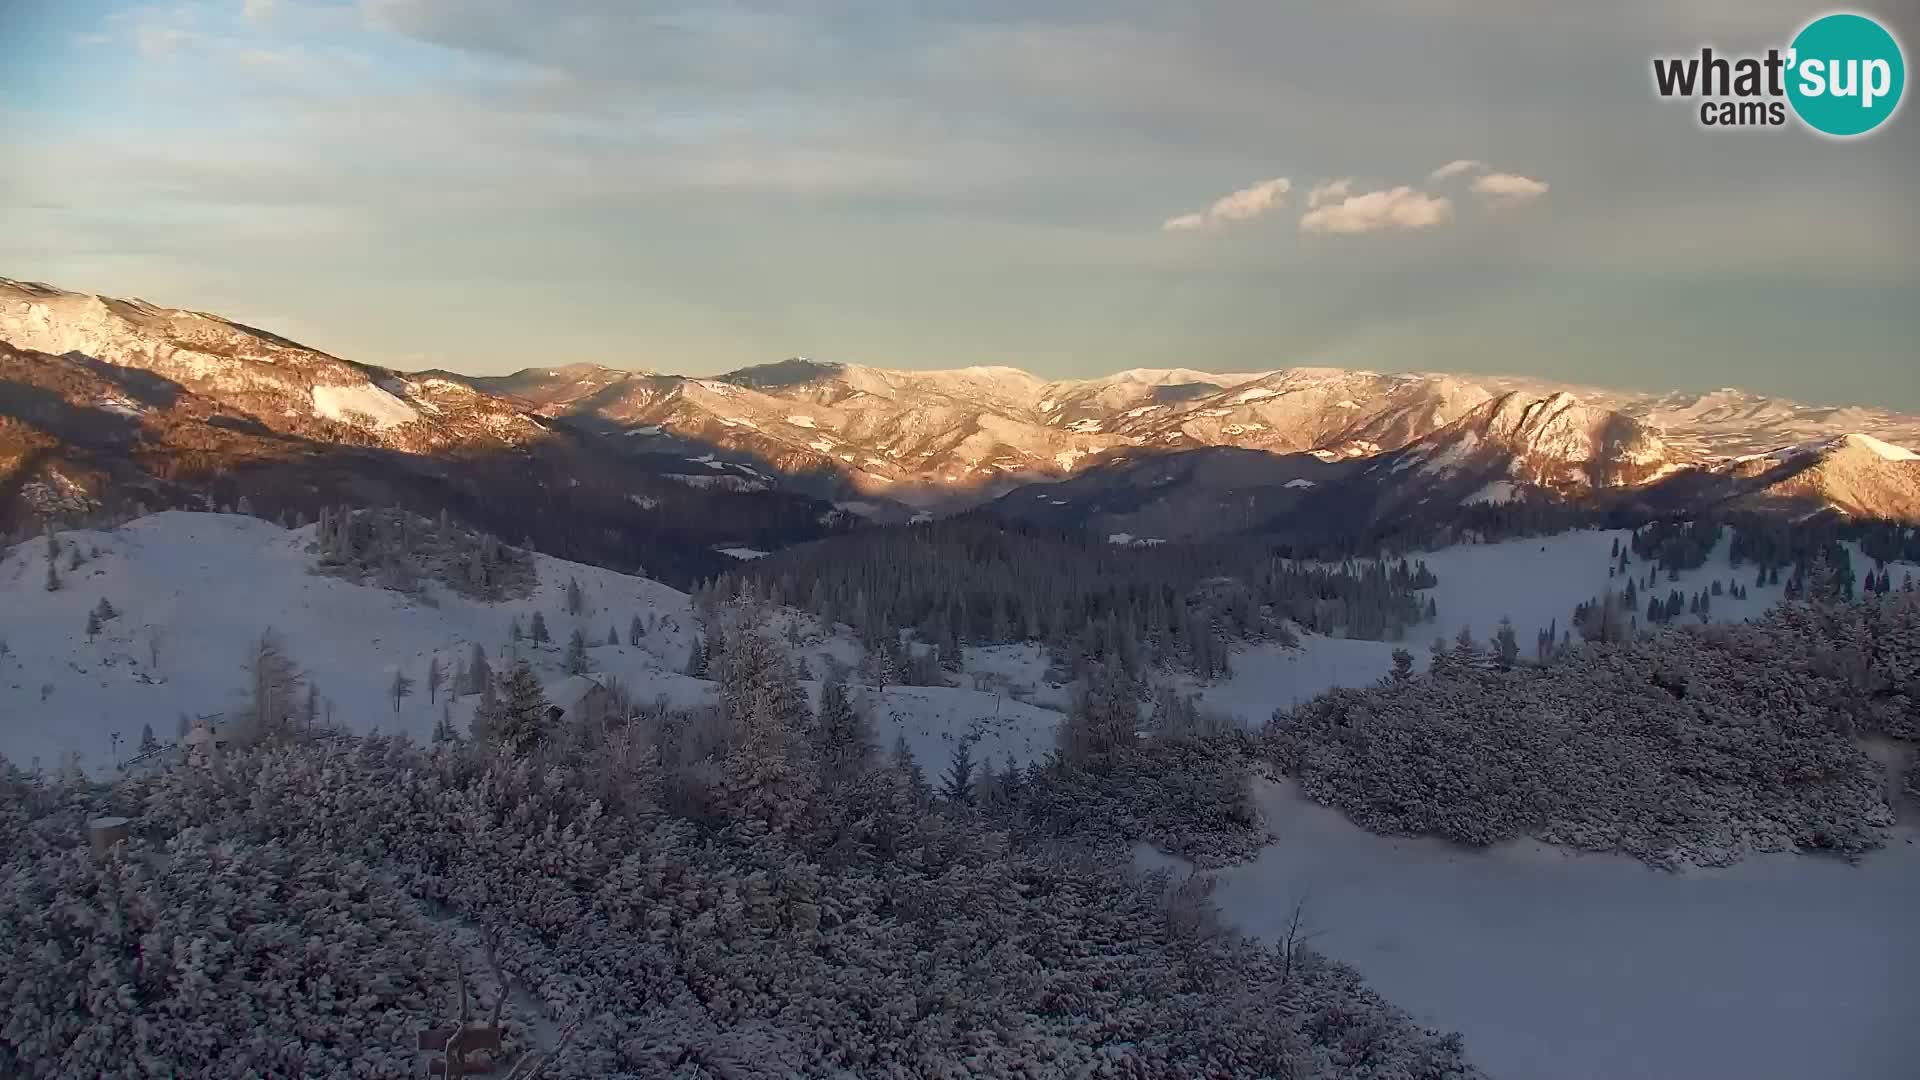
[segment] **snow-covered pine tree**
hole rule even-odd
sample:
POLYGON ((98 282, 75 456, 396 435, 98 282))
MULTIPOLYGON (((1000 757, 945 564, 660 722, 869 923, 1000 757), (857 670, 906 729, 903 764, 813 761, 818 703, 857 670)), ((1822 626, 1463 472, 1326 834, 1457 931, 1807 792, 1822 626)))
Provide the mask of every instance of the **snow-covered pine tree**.
POLYGON ((830 681, 822 686, 816 723, 818 760, 824 784, 831 786, 852 781, 870 768, 876 751, 871 724, 865 715, 851 700, 844 685, 836 681, 830 681))
POLYGON ((1511 670, 1518 661, 1519 649, 1516 632, 1510 618, 1503 615, 1500 620, 1493 644, 1496 663, 1500 670, 1511 670))
POLYGON ((438 701, 438 692, 445 678, 445 673, 436 654, 430 657, 425 677, 425 686, 429 694, 429 703, 435 705, 438 701))
POLYGON ((570 637, 564 660, 564 668, 567 673, 574 675, 585 674, 589 669, 589 660, 584 632, 576 626, 570 637))
POLYGON ((150 754, 158 751, 160 746, 151 724, 143 724, 138 752, 142 755, 150 754))
POLYGON ((547 644, 551 640, 546 621, 542 612, 536 610, 532 616, 529 635, 534 644, 547 644))
POLYGON ((608 634, 605 643, 610 646, 619 646, 621 642, 617 627, 610 625, 608 634))
POLYGON ((1396 647, 1392 654, 1392 666, 1389 677, 1397 681, 1405 681, 1412 677, 1414 666, 1414 657, 1409 651, 1401 647, 1396 647))
POLYGON ((946 770, 942 778, 941 797, 952 803, 971 806, 975 801, 974 785, 975 780, 972 750, 975 739, 972 735, 957 740, 946 770))
POLYGON ((91 643, 95 640, 101 629, 101 622, 97 610, 89 610, 85 625, 85 633, 87 641, 91 643))
POLYGON ((516 753, 526 753, 539 746, 547 737, 547 711, 549 707, 539 680, 528 663, 520 661, 503 681, 495 703, 482 702, 482 708, 492 708, 486 726, 488 737, 516 753))
POLYGON ((891 752, 891 765, 906 778, 917 802, 924 803, 931 793, 927 778, 923 768, 914 756, 903 734, 897 736, 891 752))
POLYGON ((480 643, 475 642, 472 647, 471 655, 467 663, 467 681, 460 689, 460 693, 489 693, 494 685, 494 676, 484 648, 480 643))
POLYGON ((638 647, 647 632, 640 616, 636 613, 631 619, 628 636, 630 645, 638 647))
POLYGON ((793 836, 812 815, 817 769, 810 760, 809 729, 814 721, 806 697, 779 647, 744 615, 723 620, 724 641, 713 676, 718 680, 723 723, 744 736, 724 760, 721 793, 728 813, 743 836, 749 838, 769 832, 793 836))

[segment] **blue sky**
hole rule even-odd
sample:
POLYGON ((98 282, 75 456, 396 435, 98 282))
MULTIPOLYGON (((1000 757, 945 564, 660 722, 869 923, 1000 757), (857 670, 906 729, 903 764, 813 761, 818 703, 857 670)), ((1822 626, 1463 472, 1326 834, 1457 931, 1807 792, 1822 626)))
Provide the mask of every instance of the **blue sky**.
MULTIPOLYGON (((1614 385, 1691 389, 1738 385, 1819 402, 1870 402, 1920 410, 1920 116, 1910 106, 1871 138, 1841 144, 1797 130, 1708 134, 1688 106, 1652 96, 1651 56, 1783 44, 1819 7, 1771 0, 1405 0, 1166 2, 1139 0, 749 0, 732 4, 589 0, 259 0, 137 6, 93 0, 0 0, 0 274, 220 311, 360 360, 485 372, 582 360, 701 373, 797 354, 906 368, 1005 363, 1064 378, 1141 365, 1237 369, 1305 364, 1522 373, 1614 385)), ((1879 13, 1913 49, 1912 5, 1879 13)))

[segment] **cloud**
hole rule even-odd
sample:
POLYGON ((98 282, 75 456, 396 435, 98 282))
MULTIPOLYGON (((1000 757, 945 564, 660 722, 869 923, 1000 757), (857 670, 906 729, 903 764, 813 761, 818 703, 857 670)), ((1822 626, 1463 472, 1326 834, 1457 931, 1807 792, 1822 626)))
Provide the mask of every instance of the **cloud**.
POLYGON ((1471 159, 1458 159, 1441 166, 1430 174, 1430 181, 1441 182, 1465 174, 1485 171, 1490 167, 1484 162, 1471 159))
POLYGON ((1471 190, 1495 204, 1511 204, 1529 201, 1545 195, 1551 189, 1548 182, 1512 173, 1494 172, 1478 177, 1471 185, 1471 190))
POLYGON ((1308 209, 1316 209, 1338 200, 1343 200, 1351 194, 1353 183, 1351 179, 1344 178, 1321 182, 1310 191, 1308 198, 1308 209))
POLYGON ((1452 219, 1452 202, 1446 197, 1429 195, 1406 186, 1342 197, 1336 202, 1329 200, 1310 209, 1298 222, 1302 232, 1344 235, 1356 235, 1393 230, 1414 230, 1435 227, 1446 223, 1452 219))
POLYGON ((1220 197, 1204 212, 1182 214, 1169 219, 1162 226, 1163 231, 1193 231, 1248 220, 1285 205, 1292 183, 1288 178, 1279 177, 1261 181, 1220 197))

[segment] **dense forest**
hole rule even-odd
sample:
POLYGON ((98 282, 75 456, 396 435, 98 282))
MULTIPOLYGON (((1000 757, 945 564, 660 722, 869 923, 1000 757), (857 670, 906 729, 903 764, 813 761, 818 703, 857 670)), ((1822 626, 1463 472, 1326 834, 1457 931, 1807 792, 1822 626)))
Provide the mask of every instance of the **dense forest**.
MULTIPOLYGON (((1860 734, 1920 741, 1920 593, 1905 591, 1850 602, 1838 597, 1791 601, 1758 621, 1731 625, 1684 625, 1627 637, 1598 637, 1532 665, 1465 642, 1435 652, 1429 672, 1420 676, 1404 663, 1378 687, 1335 690, 1293 711, 1277 711, 1266 735, 1268 751, 1314 798, 1339 807, 1367 828, 1386 833, 1431 833, 1479 846, 1523 835, 1580 848, 1623 851, 1659 864, 1731 862, 1750 850, 1799 849, 1854 853, 1879 845, 1890 817, 1877 766, 1852 740, 1860 734)), ((1920 772, 1907 780, 1920 793, 1920 772)))
POLYGON ((1062 656, 1098 661, 1117 654, 1131 671, 1150 663, 1181 666, 1206 676, 1225 672, 1230 642, 1291 635, 1287 623, 1315 632, 1393 640, 1437 614, 1419 592, 1436 580, 1421 562, 1320 565, 1288 559, 1255 542, 1137 546, 1107 543, 1082 533, 1006 525, 980 513, 932 523, 872 529, 775 553, 712 582, 706 594, 730 598, 743 586, 758 599, 800 606, 831 622, 847 622, 871 642, 889 642, 897 630, 912 630, 940 656, 957 660, 961 644, 1028 640, 1045 642, 1062 656))

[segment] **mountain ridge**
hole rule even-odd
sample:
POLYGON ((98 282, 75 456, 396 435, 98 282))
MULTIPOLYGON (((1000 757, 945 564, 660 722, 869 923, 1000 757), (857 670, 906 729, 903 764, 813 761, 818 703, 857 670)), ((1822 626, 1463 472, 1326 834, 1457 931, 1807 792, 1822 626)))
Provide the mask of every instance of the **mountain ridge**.
MULTIPOLYGON (((15 349, 15 370, 35 356, 68 357, 169 380, 197 401, 199 422, 252 424, 279 437, 431 457, 514 454, 568 440, 586 458, 614 460, 688 489, 738 491, 787 490, 884 520, 981 504, 1036 483, 1057 483, 1114 465, 1136 470, 1140 456, 1224 448, 1365 465, 1339 482, 1359 490, 1339 507, 1373 518, 1422 507, 1642 491, 1657 506, 1778 503, 1902 517, 1920 515, 1899 455, 1863 453, 1853 434, 1879 446, 1920 445, 1920 419, 1858 406, 1814 407, 1728 388, 1700 394, 1571 389, 1547 380, 1305 366, 1216 374, 1189 367, 1135 368, 1087 378, 1050 379, 1004 364, 917 371, 794 357, 705 377, 574 362, 488 376, 439 369, 405 372, 344 359, 217 315, 0 279, 0 339, 15 349), (1821 447, 1811 458, 1782 448, 1821 447)), ((1270 466, 1281 502, 1327 503, 1321 480, 1292 464, 1270 466)), ((1252 478, 1260 459, 1245 459, 1227 471, 1252 478)), ((108 380, 90 391, 98 402, 117 395, 108 380)), ((84 382, 104 369, 67 374, 84 382)))

